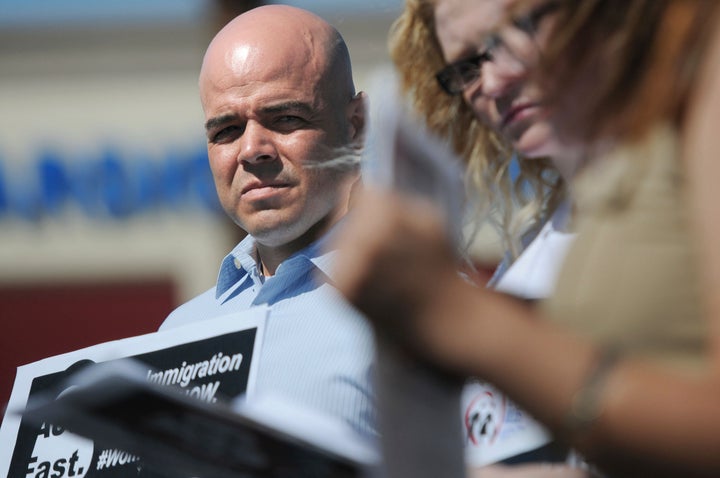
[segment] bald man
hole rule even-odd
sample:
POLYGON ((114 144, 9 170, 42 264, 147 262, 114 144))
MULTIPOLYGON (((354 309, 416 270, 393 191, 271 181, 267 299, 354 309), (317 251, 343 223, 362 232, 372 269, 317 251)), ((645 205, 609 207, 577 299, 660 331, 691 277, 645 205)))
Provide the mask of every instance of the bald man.
POLYGON ((322 19, 296 7, 274 5, 256 8, 235 18, 218 33, 207 49, 200 72, 199 87, 205 122, 209 160, 220 202, 228 215, 249 235, 222 261, 216 286, 175 310, 161 326, 161 330, 266 305, 270 307, 258 372, 257 393, 272 392, 341 418, 363 434, 375 434, 374 401, 370 384, 373 353, 372 333, 362 317, 337 293, 332 284, 331 257, 324 247, 332 229, 347 211, 351 189, 359 177, 358 162, 351 160, 361 147, 365 125, 364 93, 355 93, 348 50, 340 34, 322 19))

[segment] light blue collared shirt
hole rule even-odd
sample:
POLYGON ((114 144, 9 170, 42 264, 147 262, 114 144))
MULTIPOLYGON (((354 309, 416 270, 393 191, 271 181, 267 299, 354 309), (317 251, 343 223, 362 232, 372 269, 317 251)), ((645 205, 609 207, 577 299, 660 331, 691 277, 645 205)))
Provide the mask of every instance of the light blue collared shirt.
POLYGON ((339 293, 332 284, 331 262, 335 252, 326 252, 323 248, 326 237, 294 254, 281 263, 273 276, 265 278, 259 271, 255 258, 255 240, 248 235, 223 259, 216 286, 179 307, 169 315, 159 329, 164 330, 198 321, 215 318, 261 305, 268 305, 269 311, 255 389, 258 394, 268 392, 342 419, 365 436, 374 436, 376 432, 375 403, 372 382, 374 350, 372 331, 368 323, 339 293))

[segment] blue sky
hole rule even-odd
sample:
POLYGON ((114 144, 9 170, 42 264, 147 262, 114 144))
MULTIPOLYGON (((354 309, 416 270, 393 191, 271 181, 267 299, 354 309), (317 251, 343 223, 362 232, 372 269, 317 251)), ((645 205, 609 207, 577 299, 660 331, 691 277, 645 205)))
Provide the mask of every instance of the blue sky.
POLYGON ((96 21, 132 21, 146 19, 156 20, 161 18, 176 19, 189 18, 200 13, 209 2, 204 0, 70 0, 0 0, 0 24, 4 25, 19 26, 37 24, 96 21))
MULTIPOLYGON (((212 0, 0 0, 0 26, 4 27, 13 26, 17 27, 47 24, 97 22, 120 22, 173 21, 191 20, 204 13, 212 0)), ((285 0, 277 3, 293 4, 321 14, 327 12, 398 12, 403 0, 285 0)))

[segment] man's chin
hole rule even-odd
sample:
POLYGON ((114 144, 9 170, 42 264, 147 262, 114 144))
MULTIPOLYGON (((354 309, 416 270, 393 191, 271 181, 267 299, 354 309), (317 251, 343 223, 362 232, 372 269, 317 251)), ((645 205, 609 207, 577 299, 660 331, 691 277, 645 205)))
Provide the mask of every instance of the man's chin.
POLYGON ((259 243, 267 247, 281 247, 291 243, 298 239, 303 233, 296 231, 297 227, 293 227, 293 223, 282 221, 267 221, 260 224, 251 225, 242 228, 247 232, 259 243))
POLYGON ((261 244, 274 247, 288 242, 288 236, 282 232, 281 226, 271 227, 263 226, 265 227, 253 227, 245 228, 249 235, 253 236, 261 244))

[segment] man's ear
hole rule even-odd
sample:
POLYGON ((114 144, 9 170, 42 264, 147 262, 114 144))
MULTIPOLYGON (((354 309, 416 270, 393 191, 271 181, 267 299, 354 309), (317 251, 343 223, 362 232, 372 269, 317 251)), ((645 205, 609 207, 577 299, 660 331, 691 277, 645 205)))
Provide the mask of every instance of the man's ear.
POLYGON ((359 92, 353 97, 348 105, 347 111, 347 115, 349 127, 349 135, 350 143, 357 147, 362 148, 365 139, 366 127, 367 97, 366 92, 359 92))

